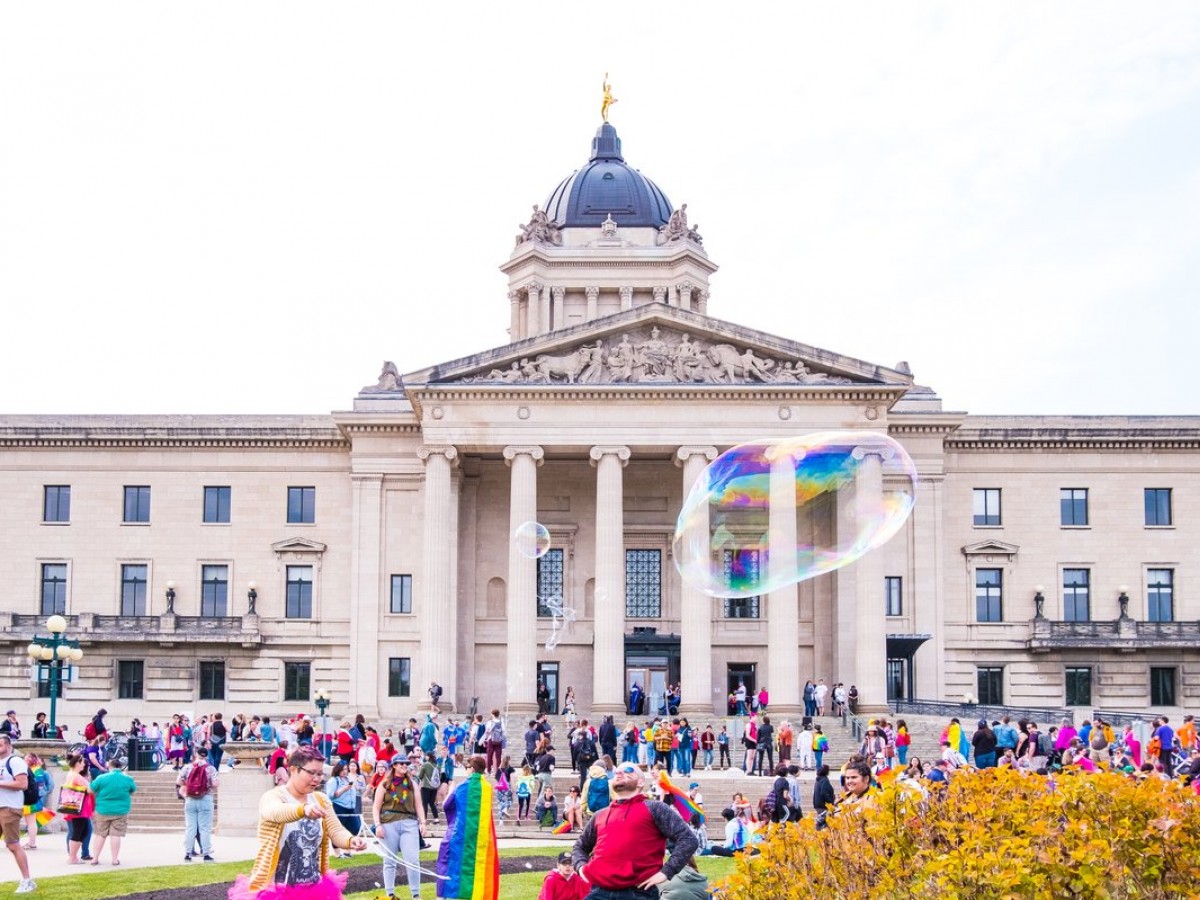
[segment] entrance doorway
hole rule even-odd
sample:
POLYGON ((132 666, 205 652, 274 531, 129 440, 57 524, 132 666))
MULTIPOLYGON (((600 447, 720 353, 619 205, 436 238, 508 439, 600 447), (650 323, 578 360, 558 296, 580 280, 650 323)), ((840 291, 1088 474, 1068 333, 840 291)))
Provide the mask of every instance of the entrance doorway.
POLYGON ((740 684, 744 684, 747 692, 747 709, 749 709, 752 699, 757 692, 756 675, 756 663, 728 663, 727 668, 727 695, 728 713, 731 715, 736 713, 736 703, 728 703, 728 695, 735 695, 740 684))
POLYGON ((906 689, 906 678, 907 660, 902 659, 888 658, 886 665, 887 696, 888 702, 900 699, 909 699, 906 689))
MULTIPOLYGON (((626 710, 631 715, 645 716, 666 715, 670 713, 667 700, 669 688, 679 682, 680 662, 680 639, 678 635, 659 635, 652 627, 634 627, 634 633, 625 636, 625 660, 626 710), (634 692, 635 684, 641 691, 634 692)), ((678 710, 673 701, 669 707, 678 710)))
POLYGON ((559 662, 538 662, 537 677, 539 685, 544 684, 550 695, 547 705, 547 714, 556 715, 560 712, 559 699, 559 662))

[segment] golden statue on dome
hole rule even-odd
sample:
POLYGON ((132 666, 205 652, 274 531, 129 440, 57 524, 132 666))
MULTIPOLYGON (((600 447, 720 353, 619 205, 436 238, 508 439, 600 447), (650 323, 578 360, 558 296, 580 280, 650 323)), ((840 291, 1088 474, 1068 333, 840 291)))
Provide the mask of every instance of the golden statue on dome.
POLYGON ((601 111, 602 120, 606 123, 608 122, 608 111, 611 105, 618 100, 612 95, 611 86, 608 80, 608 74, 606 71, 602 85, 603 93, 601 111))

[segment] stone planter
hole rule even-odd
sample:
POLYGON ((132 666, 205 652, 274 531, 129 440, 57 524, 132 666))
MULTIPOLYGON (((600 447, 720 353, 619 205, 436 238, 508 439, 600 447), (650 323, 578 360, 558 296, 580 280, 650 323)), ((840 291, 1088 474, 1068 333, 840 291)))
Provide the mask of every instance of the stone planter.
POLYGON ((218 790, 220 800, 217 811, 216 833, 226 835, 254 835, 257 831, 259 802, 262 795, 273 786, 273 782, 266 772, 263 764, 275 749, 274 745, 263 742, 226 742, 223 748, 225 756, 236 758, 238 765, 230 771, 221 772, 218 790))

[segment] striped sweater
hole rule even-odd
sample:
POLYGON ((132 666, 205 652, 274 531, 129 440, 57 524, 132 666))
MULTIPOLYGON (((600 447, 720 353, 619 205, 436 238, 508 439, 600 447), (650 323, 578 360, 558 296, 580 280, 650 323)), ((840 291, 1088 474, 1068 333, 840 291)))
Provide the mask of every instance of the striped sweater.
MULTIPOLYGON (((272 882, 280 855, 280 845, 285 825, 301 820, 304 816, 305 805, 290 794, 285 785, 266 792, 260 800, 258 830, 259 848, 250 877, 249 888, 254 891, 262 890, 272 882)), ((352 836, 339 822, 329 798, 318 792, 311 795, 322 810, 323 839, 320 850, 320 870, 323 876, 327 870, 329 841, 341 849, 348 849, 352 836)))

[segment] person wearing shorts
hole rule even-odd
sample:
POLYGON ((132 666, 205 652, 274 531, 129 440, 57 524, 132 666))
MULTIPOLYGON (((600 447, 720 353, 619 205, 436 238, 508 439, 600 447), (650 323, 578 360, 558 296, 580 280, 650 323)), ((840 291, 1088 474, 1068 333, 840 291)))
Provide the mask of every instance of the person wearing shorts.
POLYGON ((0 733, 0 827, 5 845, 15 860, 21 876, 15 893, 30 893, 36 889, 36 884, 31 878, 26 852, 21 846, 19 829, 24 807, 23 793, 30 775, 24 760, 13 752, 12 739, 9 733, 0 733))
POLYGON ((99 865, 101 853, 107 840, 110 847, 112 866, 120 865, 119 856, 122 840, 126 834, 133 793, 137 791, 137 784, 128 774, 121 770, 117 759, 108 761, 108 771, 92 781, 91 790, 94 797, 95 809, 92 822, 94 835, 99 838, 99 843, 94 850, 91 865, 99 865))

